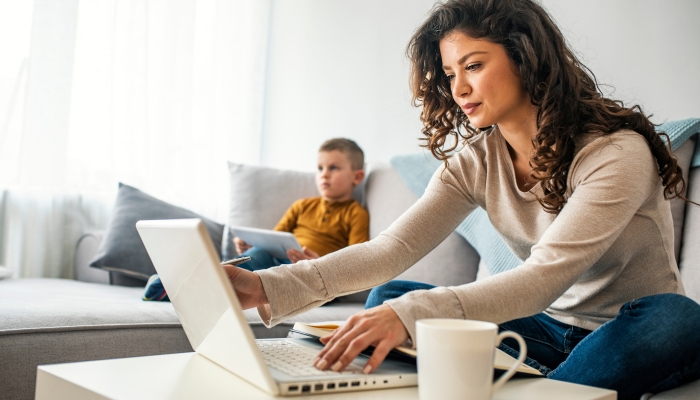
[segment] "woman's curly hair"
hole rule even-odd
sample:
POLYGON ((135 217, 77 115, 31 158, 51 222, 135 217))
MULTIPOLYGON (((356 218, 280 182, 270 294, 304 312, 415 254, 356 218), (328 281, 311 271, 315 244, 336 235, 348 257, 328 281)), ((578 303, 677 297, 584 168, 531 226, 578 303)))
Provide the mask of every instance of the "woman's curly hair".
POLYGON ((427 147, 436 158, 445 162, 461 143, 481 132, 471 124, 452 97, 449 80, 443 71, 439 45, 440 40, 456 30, 474 38, 482 38, 503 46, 508 56, 515 64, 525 88, 537 110, 537 133, 533 141, 534 149, 530 161, 532 178, 541 182, 543 195, 537 197, 545 211, 558 214, 566 203, 567 175, 575 154, 574 136, 593 132, 609 134, 622 129, 631 129, 645 137, 656 160, 664 189, 665 198, 683 197, 686 185, 676 159, 670 150, 670 143, 665 133, 657 133, 653 124, 637 104, 629 109, 621 103, 604 97, 592 72, 582 64, 568 47, 562 33, 543 8, 533 0, 449 0, 435 6, 427 19, 414 34, 407 48, 407 54, 411 62, 410 80, 414 106, 422 106, 421 119, 423 123, 423 147, 427 147))

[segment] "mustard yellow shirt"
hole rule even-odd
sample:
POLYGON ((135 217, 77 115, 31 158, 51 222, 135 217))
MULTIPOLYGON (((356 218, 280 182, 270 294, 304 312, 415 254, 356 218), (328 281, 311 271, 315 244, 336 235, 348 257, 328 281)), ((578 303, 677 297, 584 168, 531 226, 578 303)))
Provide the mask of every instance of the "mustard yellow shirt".
POLYGON ((316 252, 321 256, 334 252, 347 246, 368 241, 369 237, 369 217, 367 211, 358 203, 354 199, 343 202, 329 202, 320 197, 302 199, 293 203, 273 230, 291 232, 296 237, 300 244, 316 252))

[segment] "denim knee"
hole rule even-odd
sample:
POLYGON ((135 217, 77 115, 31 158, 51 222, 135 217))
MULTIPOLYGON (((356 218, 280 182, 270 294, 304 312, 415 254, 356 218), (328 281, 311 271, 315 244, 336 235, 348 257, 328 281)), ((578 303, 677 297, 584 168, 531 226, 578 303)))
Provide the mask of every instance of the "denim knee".
POLYGON ((666 293, 641 298, 628 303, 631 310, 642 310, 647 313, 652 313, 658 316, 658 321, 663 321, 667 323, 672 323, 692 329, 696 332, 700 331, 700 305, 693 300, 683 295, 672 293, 666 293))
POLYGON ((392 299, 391 293, 395 290, 392 289, 393 284, 393 280, 385 284, 375 287, 371 290, 366 301, 365 308, 366 309, 372 308, 381 305, 384 301, 392 299))
POLYGON ((393 280, 374 288, 373 288, 368 296, 365 306, 366 309, 372 308, 380 305, 384 303, 384 301, 397 298, 410 291, 430 289, 434 288, 435 286, 428 284, 418 282, 399 280, 393 280))

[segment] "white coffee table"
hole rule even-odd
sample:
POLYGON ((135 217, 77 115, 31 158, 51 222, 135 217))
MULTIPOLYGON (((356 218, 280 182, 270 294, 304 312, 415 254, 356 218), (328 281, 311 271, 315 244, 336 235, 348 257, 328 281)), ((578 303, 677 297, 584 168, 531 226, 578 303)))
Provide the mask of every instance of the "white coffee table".
MULTIPOLYGON (((129 399, 252 399, 275 399, 195 352, 165 355, 39 366, 37 375, 36 400, 129 399)), ((616 400, 618 395, 613 391, 543 379, 513 379, 494 395, 493 399, 546 400, 616 400)), ((350 399, 418 399, 417 387, 377 390, 330 394, 315 394, 293 398, 321 400, 350 399)))

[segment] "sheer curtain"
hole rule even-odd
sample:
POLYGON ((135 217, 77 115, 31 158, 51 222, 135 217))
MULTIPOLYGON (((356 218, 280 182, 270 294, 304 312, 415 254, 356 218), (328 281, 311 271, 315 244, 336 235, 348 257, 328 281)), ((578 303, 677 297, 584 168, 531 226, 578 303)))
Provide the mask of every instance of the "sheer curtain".
POLYGON ((225 220, 228 197, 227 160, 252 164, 259 163, 270 1, 254 0, 113 0, 67 1, 35 0, 23 126, 18 139, 19 155, 15 176, 2 178, 5 188, 2 204, 2 260, 15 276, 70 277, 75 243, 84 231, 106 228, 118 181, 130 184, 150 194, 219 221, 225 220))

